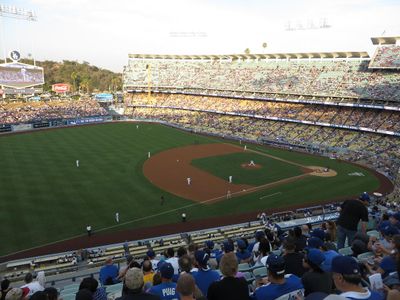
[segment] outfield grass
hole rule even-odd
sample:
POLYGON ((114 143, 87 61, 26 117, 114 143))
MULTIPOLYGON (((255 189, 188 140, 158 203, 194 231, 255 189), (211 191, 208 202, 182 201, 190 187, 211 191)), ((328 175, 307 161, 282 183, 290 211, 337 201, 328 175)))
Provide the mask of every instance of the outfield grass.
POLYGON ((192 161, 192 165, 204 170, 227 181, 229 176, 233 176, 233 180, 235 184, 245 184, 257 186, 277 181, 285 178, 292 177, 303 174, 300 167, 265 156, 259 154, 246 152, 248 153, 235 153, 198 159, 192 161), (256 169, 247 169, 240 166, 243 164, 247 164, 252 160, 263 167, 256 169))
MULTIPOLYGON (((220 142, 216 138, 195 135, 164 126, 151 124, 141 124, 137 130, 134 123, 114 123, 94 126, 38 131, 26 134, 4 136, 0 137, 0 218, 2 222, 0 233, 3 242, 0 248, 0 255, 6 254, 83 234, 88 223, 96 231, 115 226, 114 213, 119 211, 121 223, 145 217, 142 221, 127 223, 110 230, 115 230, 174 222, 178 221, 181 212, 180 208, 193 202, 163 192, 155 187, 143 176, 142 167, 149 151, 155 153, 168 149, 198 143, 220 142), (161 208, 159 199, 162 193, 167 199, 161 208), (75 167, 77 158, 80 162, 80 168, 75 167), (155 218, 150 216, 164 212, 155 218)), ((193 219, 258 210, 273 207, 324 200, 339 196, 350 195, 373 190, 378 187, 378 180, 368 172, 355 166, 323 158, 310 156, 288 151, 259 147, 258 150, 307 165, 328 165, 339 173, 339 176, 328 178, 308 177, 288 184, 210 205, 195 204, 191 207, 185 209, 189 219, 193 219), (361 177, 349 177, 347 173, 362 172, 367 176, 361 177), (263 195, 276 193, 278 191, 282 193, 272 197, 260 200, 263 195)), ((240 175, 229 174, 238 179, 240 175)), ((258 146, 248 146, 253 150, 258 146)))

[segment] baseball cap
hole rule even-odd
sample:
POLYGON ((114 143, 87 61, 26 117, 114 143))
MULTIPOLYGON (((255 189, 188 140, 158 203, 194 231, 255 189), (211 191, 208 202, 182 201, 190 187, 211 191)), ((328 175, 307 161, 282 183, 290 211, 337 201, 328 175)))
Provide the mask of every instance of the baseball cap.
POLYGON ((255 232, 255 238, 258 239, 265 236, 265 233, 263 231, 259 230, 255 232))
POLYGON ((246 244, 244 240, 240 239, 238 240, 237 241, 237 245, 239 249, 244 249, 246 248, 246 244))
POLYGON ((325 238, 326 235, 323 229, 319 228, 315 229, 310 233, 311 237, 316 237, 322 240, 322 241, 326 239, 325 238))
POLYGON ((390 215, 390 217, 392 217, 398 221, 400 221, 400 212, 397 212, 390 215))
POLYGON ((333 258, 332 263, 331 272, 336 273, 347 275, 356 275, 360 274, 360 270, 359 266, 357 262, 353 257, 349 256, 337 256, 333 258))
POLYGON ((124 280, 125 284, 128 289, 137 289, 142 287, 144 283, 143 277, 143 273, 141 269, 135 267, 127 270, 124 280))
POLYGON ((308 247, 306 248, 318 248, 322 247, 324 243, 323 242, 320 238, 316 237, 312 237, 307 240, 307 245, 308 247))
POLYGON ((226 253, 234 251, 234 247, 232 243, 228 241, 224 241, 223 243, 223 247, 225 252, 226 253))
POLYGON ((397 228, 390 223, 390 221, 384 221, 380 224, 379 228, 382 234, 385 235, 389 236, 398 234, 399 232, 397 228))
POLYGON ((205 242, 205 244, 207 248, 212 249, 214 248, 214 242, 210 240, 209 240, 205 242))
POLYGON ((174 273, 174 269, 172 265, 170 263, 166 262, 164 263, 163 263, 159 269, 160 271, 161 277, 167 279, 171 279, 173 277, 174 273))
POLYGON ((365 201, 370 201, 370 197, 368 193, 367 192, 363 192, 359 197, 360 200, 365 201))
POLYGON ((314 264, 314 265, 319 266, 325 261, 325 257, 321 250, 313 248, 307 252, 307 260, 314 264))
POLYGON ((195 252, 195 258, 199 265, 203 266, 201 267, 207 266, 207 263, 209 259, 209 254, 202 250, 198 250, 196 251, 195 252))
POLYGON ((281 275, 285 273, 285 262, 283 257, 275 255, 276 254, 272 254, 268 256, 266 263, 267 269, 279 275, 281 275))
POLYGON ((154 251, 150 249, 150 251, 149 249, 146 253, 147 256, 151 258, 151 257, 155 257, 156 256, 154 251))

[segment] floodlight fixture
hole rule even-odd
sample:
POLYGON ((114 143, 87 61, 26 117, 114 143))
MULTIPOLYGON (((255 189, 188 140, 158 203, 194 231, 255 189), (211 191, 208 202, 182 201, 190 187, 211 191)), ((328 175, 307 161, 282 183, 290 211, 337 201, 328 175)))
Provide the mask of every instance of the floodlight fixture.
POLYGON ((34 11, 32 10, 25 10, 27 9, 18 8, 15 6, 10 5, 0 4, 0 17, 6 17, 10 18, 21 19, 29 21, 37 21, 37 17, 34 11))

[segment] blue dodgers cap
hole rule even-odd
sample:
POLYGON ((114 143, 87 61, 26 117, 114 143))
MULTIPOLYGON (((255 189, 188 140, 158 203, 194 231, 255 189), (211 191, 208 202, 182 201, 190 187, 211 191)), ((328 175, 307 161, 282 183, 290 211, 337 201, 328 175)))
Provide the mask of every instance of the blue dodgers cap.
POLYGON ((382 231, 381 231, 383 235, 387 236, 391 236, 395 235, 399 233, 399 231, 395 226, 391 225, 389 226, 388 226, 382 229, 382 231))
POLYGON ((314 264, 314 265, 319 266, 325 261, 325 257, 321 250, 313 248, 307 252, 307 260, 314 264))
POLYGON ((316 237, 312 237, 307 240, 307 244, 308 248, 318 248, 322 247, 324 243, 323 242, 320 238, 316 237))
POLYGON ((259 230, 255 232, 255 238, 258 239, 265 236, 265 235, 264 231, 259 230))
POLYGON ((155 252, 154 251, 150 249, 150 251, 149 249, 146 253, 147 256, 151 258, 156 256, 155 252))
POLYGON ((276 254, 272 254, 267 257, 266 265, 267 269, 279 275, 283 275, 285 272, 285 261, 283 257, 275 255, 276 254))
POLYGON ((357 262, 353 257, 349 256, 337 256, 333 258, 332 263, 331 272, 336 273, 347 275, 358 275, 360 274, 360 270, 359 266, 357 262))
POLYGON ((207 248, 212 249, 214 248, 214 242, 210 240, 209 240, 205 242, 205 244, 207 248))
POLYGON ((389 216, 397 220, 398 221, 400 221, 400 212, 397 212, 389 216))
POLYGON ((240 239, 238 240, 237 241, 237 245, 239 249, 246 249, 246 244, 244 240, 240 239))
POLYGON ((365 201, 370 201, 370 197, 368 193, 367 192, 363 192, 359 197, 360 200, 365 201))
POLYGON ((322 240, 325 240, 326 234, 323 229, 319 228, 317 228, 312 231, 310 235, 313 237, 316 237, 322 240))
POLYGON ((161 265, 161 268, 159 268, 160 272, 162 278, 169 279, 171 279, 172 278, 174 274, 174 270, 173 266, 169 263, 166 262, 161 265))
POLYGON ((234 251, 234 247, 232 243, 228 241, 224 241, 223 243, 223 247, 225 252, 226 253, 234 251))
POLYGON ((210 258, 208 253, 202 250, 197 250, 196 252, 195 250, 195 255, 194 255, 196 260, 200 266, 205 267, 207 266, 207 263, 209 259, 210 258))

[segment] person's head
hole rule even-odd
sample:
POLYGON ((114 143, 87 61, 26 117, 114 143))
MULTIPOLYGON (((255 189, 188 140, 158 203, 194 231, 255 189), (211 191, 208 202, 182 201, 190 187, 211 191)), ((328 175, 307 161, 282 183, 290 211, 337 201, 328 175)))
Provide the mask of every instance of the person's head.
POLYGON ((113 263, 113 258, 111 257, 107 257, 105 261, 105 265, 112 265, 113 263))
POLYGON ((400 220, 400 212, 396 212, 396 213, 390 215, 389 220, 392 225, 397 225, 398 222, 399 224, 400 220))
POLYGON ((315 272, 323 273, 321 266, 321 264, 325 261, 325 257, 322 251, 318 249, 309 249, 306 254, 303 261, 303 266, 304 268, 313 270, 315 272))
POLYGON ((347 256, 335 256, 332 261, 332 268, 331 268, 335 285, 340 291, 349 291, 353 288, 357 286, 361 283, 361 275, 359 266, 357 262, 353 257, 347 256))
POLYGON ((205 242, 205 247, 209 249, 209 250, 213 250, 215 245, 214 246, 214 242, 210 240, 209 240, 205 242))
POLYGON ((336 231, 336 223, 334 221, 330 220, 328 221, 327 222, 327 230, 332 231, 336 231))
POLYGON ((159 270, 160 270, 161 279, 163 282, 167 281, 171 281, 173 277, 174 273, 174 269, 172 265, 169 263, 166 262, 162 264, 159 270))
POLYGON ((152 264, 150 260, 144 260, 142 266, 143 271, 144 273, 148 273, 152 271, 152 264))
POLYGON ((154 251, 151 249, 147 251, 146 254, 149 259, 154 259, 156 255, 154 251))
POLYGON ((124 283, 127 288, 131 290, 141 290, 144 284, 143 273, 141 269, 135 267, 130 269, 126 272, 126 273, 124 277, 124 283))
POLYGON ((275 255, 276 254, 272 254, 268 256, 266 263, 267 268, 268 272, 268 276, 271 282, 282 279, 284 278, 285 270, 285 262, 283 257, 275 255))
POLYGON ((271 247, 269 242, 266 238, 262 238, 259 243, 259 252, 260 252, 262 256, 266 256, 271 251, 271 247))
POLYGON ((58 290, 56 288, 52 287, 48 287, 44 289, 44 292, 47 294, 48 300, 57 300, 59 295, 58 290))
POLYGON ((80 289, 76 294, 75 300, 92 300, 93 298, 93 293, 88 289, 80 289))
POLYGON ((161 274, 158 272, 156 272, 153 277, 153 286, 155 286, 161 284, 162 282, 161 278, 161 274))
POLYGON ((238 270, 238 263, 236 255, 232 252, 223 255, 220 262, 220 270, 225 277, 235 277, 238 270))
POLYGON ((87 289, 91 291, 93 294, 97 289, 98 285, 98 281, 95 279, 91 277, 88 277, 83 279, 79 287, 79 290, 83 289, 87 289))
POLYGON ((293 232, 295 237, 297 238, 301 237, 302 233, 302 231, 300 227, 299 226, 295 226, 297 227, 294 227, 293 232))
POLYGON ((38 291, 34 293, 30 298, 30 300, 48 300, 48 298, 47 294, 43 291, 38 291))
POLYGON ((223 249, 225 253, 228 253, 234 251, 234 247, 233 243, 229 240, 227 240, 223 242, 223 249))
POLYGON ((204 269, 208 269, 208 261, 210 257, 208 253, 202 250, 197 250, 195 253, 195 258, 197 263, 199 267, 199 268, 204 269))
POLYGON ((5 290, 9 289, 10 285, 10 281, 8 279, 4 279, 3 281, 2 279, 1 286, 1 291, 7 291, 5 290))
POLYGON ((173 248, 171 247, 167 249, 166 251, 166 255, 169 259, 170 258, 175 256, 175 252, 173 248))
POLYGON ((181 271, 189 273, 191 271, 192 267, 192 261, 190 257, 191 256, 186 255, 182 255, 184 256, 180 257, 178 261, 179 267, 181 271))
POLYGON ((238 251, 243 251, 247 249, 247 247, 246 242, 242 239, 240 239, 236 241, 237 245, 238 251))
POLYGON ((284 249, 286 253, 291 253, 295 252, 296 248, 295 240, 292 238, 288 237, 283 243, 283 249, 284 249))
POLYGON ((324 244, 322 240, 320 238, 316 237, 312 237, 307 240, 307 244, 308 248, 313 248, 320 249, 323 245, 324 244))
POLYGON ((363 202, 363 204, 367 206, 369 205, 370 197, 368 193, 367 192, 363 192, 359 197, 359 200, 363 202))
POLYGON ((308 235, 310 230, 308 226, 305 224, 301 226, 302 234, 304 235, 308 235))
POLYGON ((187 254, 187 249, 183 246, 182 246, 178 248, 177 252, 177 256, 180 257, 186 254, 187 254))
POLYGON ((195 281, 192 275, 186 273, 180 275, 178 280, 176 289, 179 294, 180 294, 181 298, 185 299, 187 296, 188 298, 187 299, 193 299, 193 297, 195 290, 195 281))
POLYGON ((255 232, 255 238, 257 241, 261 241, 259 240, 263 237, 265 237, 265 233, 261 230, 259 230, 255 232))
POLYGON ((24 278, 25 283, 31 283, 33 281, 33 277, 32 273, 27 273, 24 278))
POLYGON ((323 242, 325 239, 325 234, 324 230, 320 228, 318 228, 314 229, 311 233, 311 236, 314 237, 316 237, 322 240, 323 242))

